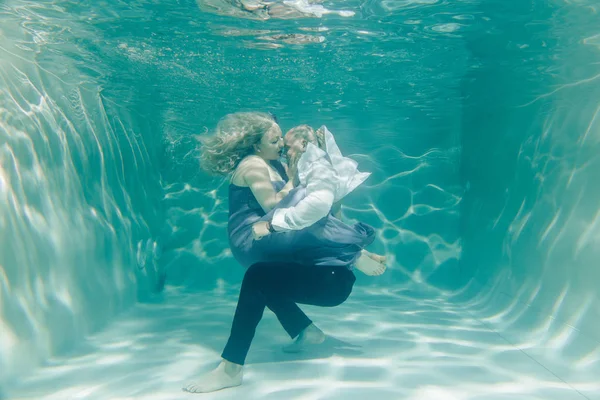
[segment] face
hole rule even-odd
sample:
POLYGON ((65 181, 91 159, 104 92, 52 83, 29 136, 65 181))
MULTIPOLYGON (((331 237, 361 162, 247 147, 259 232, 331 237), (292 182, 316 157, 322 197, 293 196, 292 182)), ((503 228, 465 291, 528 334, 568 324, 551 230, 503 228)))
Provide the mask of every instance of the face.
POLYGON ((298 135, 287 134, 284 139, 285 147, 285 152, 286 150, 288 160, 294 159, 294 157, 298 156, 305 151, 308 143, 307 140, 298 135))
POLYGON ((284 143, 283 144, 282 132, 280 128, 277 124, 273 124, 273 127, 270 129, 262 136, 261 141, 257 146, 256 150, 256 154, 266 160, 277 160, 280 156, 284 143))

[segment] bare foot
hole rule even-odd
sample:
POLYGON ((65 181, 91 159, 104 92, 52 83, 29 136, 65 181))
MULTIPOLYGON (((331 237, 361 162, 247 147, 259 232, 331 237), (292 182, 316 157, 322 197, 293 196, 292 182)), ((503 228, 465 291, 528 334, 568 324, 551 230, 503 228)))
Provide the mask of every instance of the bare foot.
POLYGON ((381 264, 385 264, 387 260, 387 258, 386 256, 373 253, 363 250, 366 255, 376 261, 381 264))
POLYGON ((206 393, 241 385, 243 376, 242 366, 237 364, 232 363, 226 360, 223 360, 216 369, 203 376, 198 380, 186 386, 183 390, 190 393, 206 393))
MULTIPOLYGON (((369 276, 378 276, 384 273, 386 269, 386 265, 381 263, 377 261, 373 258, 368 255, 370 253, 363 250, 360 257, 356 260, 355 267, 360 271, 369 276)), ((382 257, 381 255, 377 257, 382 257)))
POLYGON ((308 346, 316 344, 320 344, 324 342, 326 335, 318 328, 314 324, 310 324, 307 328, 303 330, 293 343, 289 345, 283 347, 283 351, 289 353, 297 353, 305 350, 308 346))

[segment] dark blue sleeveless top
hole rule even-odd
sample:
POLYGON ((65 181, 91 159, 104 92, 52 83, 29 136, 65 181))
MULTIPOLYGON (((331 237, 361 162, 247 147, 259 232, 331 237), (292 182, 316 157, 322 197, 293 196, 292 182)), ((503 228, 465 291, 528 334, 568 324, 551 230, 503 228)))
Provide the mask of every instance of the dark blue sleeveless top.
MULTIPOLYGON (((306 189, 302 186, 295 188, 267 215, 254 196, 250 188, 229 184, 229 212, 228 231, 230 248, 235 259, 246 269, 256 262, 294 262, 309 266, 325 265, 330 266, 345 266, 351 269, 361 250, 374 240, 376 234, 371 226, 361 223, 350 226, 337 219, 330 214, 321 220, 310 226, 300 230, 273 233, 259 240, 254 240, 252 234, 252 225, 262 219, 269 219, 276 209, 294 206, 306 196, 306 189)), ((284 179, 272 183, 277 193, 286 185, 288 177, 282 164, 274 160, 270 163, 284 179)))
MULTIPOLYGON (((256 199, 249 187, 243 187, 231 184, 229 186, 229 209, 228 232, 229 236, 237 234, 241 230, 247 229, 247 225, 252 225, 266 214, 256 199)), ((285 180, 272 182, 275 190, 279 192, 288 181, 288 176, 282 163, 278 161, 271 161, 270 164, 280 175, 285 180)))

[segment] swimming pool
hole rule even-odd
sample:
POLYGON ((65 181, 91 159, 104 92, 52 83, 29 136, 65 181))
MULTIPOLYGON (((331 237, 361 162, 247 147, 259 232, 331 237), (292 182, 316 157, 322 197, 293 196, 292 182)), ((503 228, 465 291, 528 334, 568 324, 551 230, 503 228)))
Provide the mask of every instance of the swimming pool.
POLYGON ((285 129, 301 123, 328 125, 343 151, 373 175, 345 201, 344 216, 371 224, 379 231, 373 250, 387 253, 390 263, 387 273, 377 279, 360 277, 350 301, 335 311, 307 308, 332 338, 321 351, 300 358, 284 356, 277 349, 287 340, 272 315, 266 315, 251 351, 249 374, 242 388, 216 393, 214 398, 358 398, 407 399, 600 398, 598 364, 600 303, 598 297, 599 179, 600 5, 593 1, 462 1, 426 0, 306 2, 146 1, 65 2, 8 0, 0 5, 0 381, 5 398, 188 398, 179 387, 215 362, 228 332, 243 271, 232 259, 226 238, 227 182, 204 175, 198 166, 198 137, 213 129, 221 116, 243 109, 274 112, 285 129))

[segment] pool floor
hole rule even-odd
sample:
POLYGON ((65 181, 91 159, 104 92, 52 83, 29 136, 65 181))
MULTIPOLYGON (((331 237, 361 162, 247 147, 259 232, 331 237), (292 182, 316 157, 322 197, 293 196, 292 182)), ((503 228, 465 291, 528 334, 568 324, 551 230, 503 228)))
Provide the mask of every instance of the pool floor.
POLYGON ((139 400, 214 399, 290 399, 467 400, 567 400, 600 399, 600 387, 589 364, 567 384, 556 372, 566 368, 575 373, 565 360, 555 354, 541 362, 522 349, 514 345, 509 332, 497 332, 490 322, 481 318, 462 303, 409 285, 395 290, 358 287, 345 304, 335 308, 303 307, 316 324, 329 335, 325 343, 299 355, 284 354, 280 347, 290 341, 272 313, 267 310, 258 330, 248 358, 242 386, 209 394, 187 394, 180 388, 219 363, 221 350, 227 338, 239 288, 231 287, 210 292, 192 293, 168 286, 160 301, 138 305, 121 315, 104 330, 87 338, 76 350, 63 357, 53 359, 9 392, 9 399, 65 400, 70 399, 139 400))

